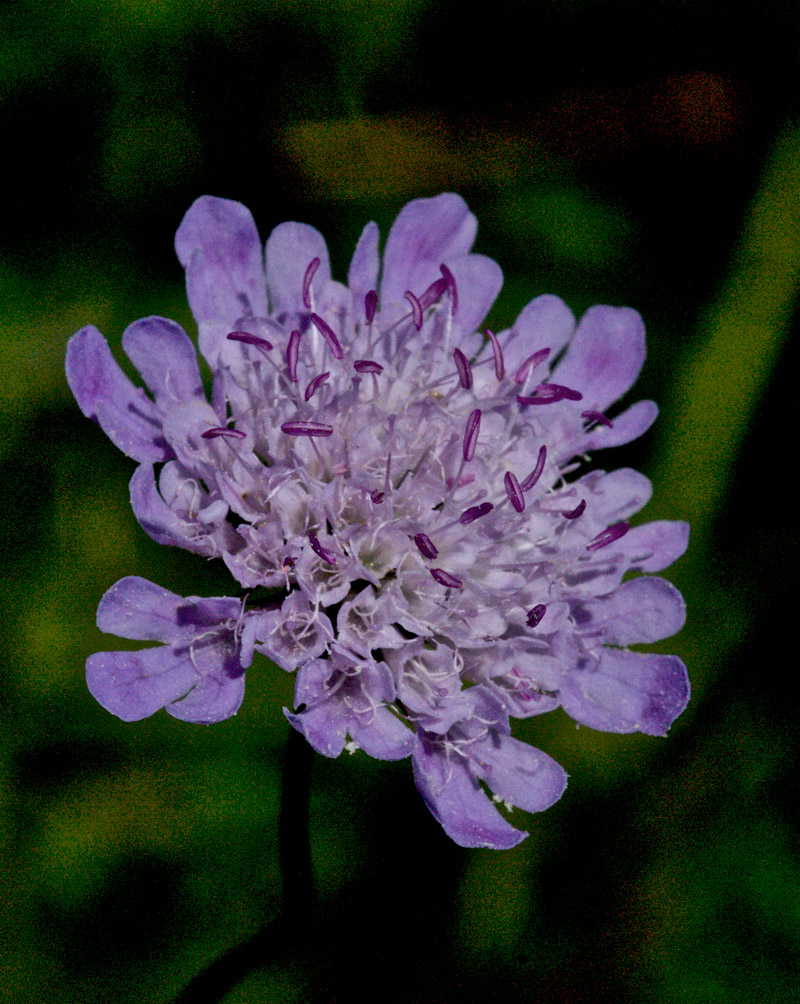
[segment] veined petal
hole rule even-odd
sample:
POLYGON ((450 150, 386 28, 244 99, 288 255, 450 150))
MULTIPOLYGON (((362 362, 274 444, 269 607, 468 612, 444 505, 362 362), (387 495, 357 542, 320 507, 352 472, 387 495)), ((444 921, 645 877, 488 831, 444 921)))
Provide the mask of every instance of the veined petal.
POLYGON ((148 717, 168 704, 181 698, 193 687, 198 676, 187 653, 178 656, 169 645, 132 652, 100 652, 89 657, 86 666, 87 685, 90 692, 103 707, 124 721, 135 721, 148 717))
POLYGON ((330 758, 338 757, 343 750, 346 742, 347 726, 343 709, 332 702, 326 702, 298 713, 291 712, 284 707, 284 715, 292 726, 303 735, 314 749, 320 754, 330 758))
POLYGON ((243 674, 233 678, 223 672, 204 676, 187 696, 177 702, 166 705, 166 711, 174 717, 189 722, 201 724, 214 724, 230 718, 237 713, 243 700, 245 687, 245 678, 243 674))
POLYGON ((117 364, 103 335, 94 326, 88 326, 74 334, 67 345, 66 372, 68 383, 83 413, 98 422, 115 445, 125 453, 137 460, 156 462, 170 459, 173 455, 163 436, 160 412, 141 388, 136 388, 117 364))
POLYGON ((649 644, 671 636, 681 630, 685 622, 686 614, 685 604, 679 591, 669 582, 661 578, 648 576, 634 579, 624 583, 608 596, 581 605, 573 611, 573 616, 581 631, 592 632, 602 629, 602 643, 623 646, 634 644, 649 644))
POLYGON ((358 302, 357 309, 364 310, 364 299, 367 293, 377 289, 378 277, 380 263, 379 252, 379 229, 376 223, 370 222, 365 227, 360 237, 351 261, 348 274, 348 286, 358 302))
POLYGON ((140 373, 160 406, 168 408, 172 403, 187 403, 196 398, 206 399, 198 365, 195 347, 181 326, 173 321, 158 317, 148 317, 134 322, 124 332, 122 340, 123 348, 140 373))
POLYGON ((464 257, 451 260, 449 266, 455 280, 459 298, 458 310, 453 322, 456 329, 467 335, 473 334, 484 319, 495 301, 503 283, 502 271, 497 263, 483 255, 471 254, 464 257))
POLYGON ((385 707, 379 707, 370 716, 354 715, 348 719, 348 731, 354 741, 371 757, 383 760, 398 760, 406 758, 411 754, 414 742, 414 733, 385 707))
POLYGON ((657 736, 665 736, 671 724, 685 708, 689 697, 689 683, 684 663, 676 656, 639 653, 622 650, 604 649, 597 660, 587 660, 587 665, 568 674, 561 692, 562 707, 577 722, 602 731, 621 733, 639 732, 657 736))
POLYGON ((514 847, 528 836, 527 832, 518 830, 505 820, 492 803, 470 771, 466 759, 455 753, 447 754, 439 742, 427 740, 424 736, 417 736, 412 757, 415 783, 429 809, 448 835, 460 846, 505 849, 514 847))
POLYGON ((589 432, 583 447, 583 451, 589 451, 627 444, 643 435, 654 423, 658 415, 658 408, 654 401, 642 400, 632 405, 619 415, 614 418, 612 427, 598 425, 589 432))
POLYGON ((176 234, 175 245, 177 256, 187 272, 187 293, 192 312, 198 322, 221 321, 232 329, 238 317, 264 317, 267 313, 265 282, 262 263, 260 238, 251 214, 245 206, 235 201, 204 195, 195 201, 186 214, 176 234))
POLYGON ((303 282, 310 263, 317 257, 320 261, 311 283, 311 293, 317 297, 331 277, 328 251, 323 236, 313 227, 298 222, 286 222, 275 228, 266 242, 266 272, 270 301, 273 314, 291 316, 304 312, 303 295, 303 282))
POLYGON ((129 576, 120 580, 105 593, 100 602, 97 613, 97 625, 101 631, 127 639, 172 642, 179 632, 178 623, 178 610, 185 602, 183 598, 143 578, 135 576, 129 576))
POLYGON ((657 572, 665 569, 684 554, 688 547, 690 526, 687 522, 662 520, 643 524, 632 528, 629 533, 616 544, 616 549, 631 560, 633 569, 648 572, 657 572))
POLYGON ((141 464, 135 471, 129 484, 131 505, 135 516, 146 533, 157 542, 165 545, 181 547, 194 552, 212 556, 216 551, 214 543, 210 536, 201 534, 199 527, 180 518, 166 503, 159 492, 155 482, 154 468, 152 464, 141 464))
POLYGON ((413 200, 402 209, 391 227, 384 252, 380 298, 382 307, 402 302, 406 290, 419 294, 441 275, 439 268, 441 264, 466 254, 471 250, 477 231, 477 221, 461 197, 452 193, 445 193, 433 198, 413 200))
POLYGON ((591 409, 601 412, 618 399, 630 388, 638 376, 645 359, 645 334, 643 322, 638 312, 629 308, 594 306, 584 314, 562 360, 551 374, 553 382, 575 388, 582 392, 581 410, 591 409))
POLYGON ((558 763, 542 751, 502 733, 494 733, 473 747, 470 756, 480 775, 494 793, 508 803, 531 812, 543 811, 560 799, 567 785, 567 774, 558 763))
POLYGON ((503 344, 503 351, 506 358, 506 371, 513 377, 520 365, 534 353, 545 348, 551 349, 548 359, 551 364, 563 347, 571 338, 575 330, 575 318, 571 309, 557 296, 550 294, 543 294, 530 301, 522 310, 513 325, 509 336, 503 344))
POLYGON ((646 476, 631 468, 622 468, 599 476, 592 487, 591 500, 595 511, 602 515, 604 522, 610 524, 625 520, 645 506, 652 496, 652 484, 646 476))

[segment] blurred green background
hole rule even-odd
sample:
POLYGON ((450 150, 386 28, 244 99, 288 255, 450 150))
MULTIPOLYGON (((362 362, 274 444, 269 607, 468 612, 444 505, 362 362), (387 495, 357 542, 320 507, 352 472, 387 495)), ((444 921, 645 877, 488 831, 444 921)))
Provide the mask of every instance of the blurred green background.
POLYGON ((799 920, 795 708, 785 683, 795 661, 788 636, 797 590, 797 517, 787 464, 796 412, 800 203, 797 8, 793 2, 729 6, 707 0, 502 0, 470 4, 460 0, 69 0, 18 0, 0 13, 0 297, 2 561, 0 1000, 27 1004, 167 1002, 208 962, 255 931, 280 908, 276 822, 292 680, 262 660, 250 670, 245 706, 236 719, 206 730, 159 715, 136 726, 118 722, 90 699, 82 677, 86 655, 110 644, 93 625, 98 598, 122 574, 144 575, 181 594, 226 595, 231 580, 211 563, 152 542, 132 519, 126 486, 133 467, 74 406, 63 376, 64 345, 75 328, 94 322, 117 348, 125 325, 148 312, 172 316, 193 330, 171 241, 182 214, 200 193, 236 198, 252 208, 263 237, 283 219, 302 219, 324 231, 340 279, 365 220, 387 226, 406 199, 450 189, 464 194, 481 223, 477 249, 499 260, 507 279, 491 321, 500 328, 537 292, 557 292, 578 312, 597 301, 636 306, 648 324, 649 358, 634 397, 653 396, 663 409, 653 432, 598 462, 642 468, 656 484, 645 518, 690 518, 692 549, 669 573, 690 604, 686 630, 662 646, 687 661, 695 693, 668 740, 580 731, 560 712, 524 723, 517 733, 552 753, 572 774, 568 794, 548 813, 520 820, 532 836, 513 852, 463 851, 446 839, 416 794, 408 764, 380 764, 361 755, 313 764, 311 840, 321 904, 297 948, 250 977, 225 1001, 570 1002, 779 1002, 796 1000, 799 920))

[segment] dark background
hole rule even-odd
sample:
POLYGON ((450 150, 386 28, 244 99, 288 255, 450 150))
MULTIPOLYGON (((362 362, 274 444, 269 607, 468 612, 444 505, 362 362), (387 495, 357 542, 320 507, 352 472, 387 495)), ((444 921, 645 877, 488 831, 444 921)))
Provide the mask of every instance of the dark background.
POLYGON ((357 0, 126 0, 18 1, 0 14, 0 464, 2 579, 0 894, 0 1001, 59 1004, 166 1002, 207 962, 248 936, 280 909, 276 821, 292 679, 262 660, 250 671, 244 708, 234 720, 205 730, 160 715, 130 726, 106 714, 84 690, 84 658, 110 643, 93 625, 97 600, 122 574, 142 574, 181 594, 226 595, 228 576, 195 556, 156 546, 135 523, 126 497, 132 467, 80 413, 63 378, 64 345, 74 329, 94 322, 116 347, 127 323, 150 312, 174 317, 193 331, 171 242, 184 211, 200 193, 238 199, 252 208, 263 238, 283 219, 302 219, 324 231, 339 279, 367 218, 387 227, 404 201, 448 189, 463 193, 480 220, 477 249, 499 260, 507 280, 490 320, 505 327, 533 294, 554 291, 579 312, 596 301, 636 306, 647 322, 649 357, 636 395, 656 397, 663 411, 653 432, 602 462, 639 467, 654 479, 655 495, 644 518, 687 518, 694 525, 690 553, 667 573, 688 598, 689 624, 663 647, 689 665, 694 699, 667 740, 579 731, 561 712, 523 723, 518 732, 564 763, 572 778, 565 798, 546 814, 519 819, 532 836, 513 852, 463 851, 446 839, 414 791, 409 765, 348 758, 314 763, 311 838, 321 906, 302 939, 226 997, 225 1001, 572 1002, 787 1002, 795 999, 799 932, 795 703, 785 682, 797 673, 790 643, 797 593, 797 506, 787 482, 795 457, 800 201, 797 5, 494 0, 490 3, 357 0))

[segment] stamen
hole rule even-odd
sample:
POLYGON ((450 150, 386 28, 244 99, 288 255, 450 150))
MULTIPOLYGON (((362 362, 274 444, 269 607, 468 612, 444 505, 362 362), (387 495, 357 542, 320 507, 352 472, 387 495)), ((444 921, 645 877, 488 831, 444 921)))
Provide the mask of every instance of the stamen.
POLYGON ((494 506, 489 501, 467 508, 459 517, 459 522, 463 525, 467 525, 484 516, 493 510, 494 506))
POLYGON ((550 353, 550 348, 546 347, 534 353, 525 360, 523 362, 518 369, 514 378, 515 382, 519 384, 524 384, 533 369, 548 357, 550 353))
POLYGON ((305 273, 302 286, 302 300, 305 307, 310 310, 311 308, 310 290, 312 281, 316 272, 320 265, 320 257, 315 257, 309 264, 305 273))
POLYGON ((503 379, 505 375, 504 358, 501 346, 495 334, 490 330, 486 328, 486 334, 492 345, 496 378, 499 382, 503 379))
POLYGON ((609 419, 605 414, 596 411, 589 410, 581 412, 581 417, 587 419, 588 422, 613 428, 613 421, 609 419))
POLYGON ((375 489, 370 492, 370 497, 372 502, 377 505, 382 503, 385 500, 386 492, 379 490, 375 489))
POLYGON ((200 437, 208 440, 218 438, 245 439, 247 434, 234 428, 220 427, 213 427, 202 433, 200 437))
POLYGON ((545 604, 536 604, 528 613, 526 619, 527 626, 534 628, 540 623, 546 612, 547 608, 545 604))
POLYGON ((297 436, 320 437, 326 437, 331 436, 334 430, 331 426, 320 423, 308 421, 291 421, 281 424, 281 431, 288 435, 297 436))
POLYGON ((331 372, 327 371, 315 376, 309 383, 306 388, 304 396, 305 401, 309 401, 318 388, 329 378, 331 372))
POLYGON ((417 331, 421 330, 423 322, 423 309, 417 297, 410 291, 405 291, 404 296, 411 306, 413 323, 417 331))
POLYGON ((521 487, 523 491, 528 491, 537 483, 543 471, 545 464, 547 450, 544 444, 540 448, 534 469, 522 483, 521 487))
POLYGON ((429 572, 435 580, 441 585, 450 588, 461 588, 463 585, 463 581, 445 570, 438 568, 432 568, 429 572))
POLYGON ((447 281, 443 278, 439 278, 432 283, 423 293, 419 298, 420 305, 423 311, 427 309, 440 299, 443 294, 447 291, 448 286, 447 281))
POLYGON ((480 409, 474 409, 469 416, 467 421, 463 444, 463 459, 470 462, 474 456, 477 444, 482 414, 480 409))
POLYGON ((458 296, 456 282, 454 277, 450 269, 443 263, 440 266, 440 270, 446 282, 448 291, 451 298, 453 317, 457 313, 458 303, 458 296))
POLYGON ((301 335, 299 330, 293 330, 288 341, 286 352, 289 375, 291 381, 296 383, 298 382, 297 373, 297 366, 299 351, 299 346, 301 335))
POLYGON ((311 321, 317 329, 324 337, 334 357, 338 360, 343 359, 343 351, 341 346, 335 333, 328 323, 316 313, 311 313, 311 321))
POLYGON ((620 539, 631 529, 627 522, 621 522, 610 526, 599 534, 586 546, 586 550, 593 551, 600 549, 609 545, 620 539))
POLYGON ((521 488, 517 478, 512 472, 508 471, 504 476, 504 485, 506 493, 512 505, 519 514, 525 509, 525 499, 521 488))
POLYGON ((586 506, 586 500, 582 499, 577 506, 573 510, 566 512, 562 512, 563 517, 569 520, 573 520, 579 518, 585 510, 586 506))
POLYGON ((244 343, 266 350, 270 350, 274 347, 268 340, 251 334, 247 332, 235 331, 230 333, 226 336, 228 340, 236 341, 244 343))
POLYGON ((417 547, 423 556, 429 559, 435 559, 438 555, 438 550, 428 536, 424 533, 420 532, 415 535, 413 539, 417 547))
POLYGON ((312 550, 324 561, 332 565, 336 565, 336 555, 330 550, 322 545, 314 531, 310 531, 308 535, 309 540, 312 550))
POLYGON ((356 360, 354 363, 355 370, 360 373, 368 373, 379 374, 383 372, 383 366, 380 364, 372 360, 356 360))
POLYGON ((533 396, 527 396, 517 395, 517 400, 520 405, 541 405, 555 403, 565 400, 571 400, 576 401, 581 400, 583 396, 580 392, 564 386, 555 384, 541 384, 536 388, 533 396))
POLYGON ((368 325, 373 323, 376 311, 378 298, 375 290, 371 290, 365 294, 365 318, 368 325))
POLYGON ((468 359, 460 349, 456 348, 454 351, 454 357, 461 387, 468 390, 472 388, 473 384, 473 377, 471 367, 468 359))

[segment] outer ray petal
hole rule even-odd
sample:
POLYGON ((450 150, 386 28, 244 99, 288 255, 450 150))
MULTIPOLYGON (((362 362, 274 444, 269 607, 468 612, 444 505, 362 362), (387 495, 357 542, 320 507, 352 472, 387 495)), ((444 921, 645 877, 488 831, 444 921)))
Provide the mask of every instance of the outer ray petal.
POLYGON ((158 410, 142 389, 135 387, 117 364, 103 335, 93 325, 82 329, 71 338, 67 346, 66 373, 70 387, 83 413, 98 422, 115 445, 129 456, 139 461, 163 461, 172 457, 173 453, 163 437, 161 416, 158 410))
POLYGON ((470 771, 464 758, 456 754, 447 757, 439 743, 429 741, 419 735, 415 743, 412 761, 416 786, 431 812, 449 836, 460 846, 505 849, 515 846, 525 839, 527 832, 518 830, 505 820, 492 803, 470 771))
POLYGON ((168 406, 173 403, 187 403, 195 399, 206 399, 198 365, 195 347, 181 326, 170 320, 159 317, 149 317, 134 322, 124 332, 122 340, 123 348, 140 373, 159 404, 168 406))
POLYGON ((554 383, 581 388, 583 395, 581 410, 589 409, 602 412, 630 388, 638 376, 645 359, 645 335, 643 322, 639 314, 633 309, 605 306, 594 306, 584 314, 562 360, 555 368, 552 377, 554 383))
POLYGON ((622 650, 604 649, 598 662, 587 660, 586 666, 569 674, 561 692, 562 705, 569 715, 580 723, 602 731, 625 733, 637 731, 656 736, 665 736, 671 724, 685 708, 689 697, 689 685, 685 665, 675 656, 639 653, 622 650))
POLYGON ((103 632, 127 639, 169 642, 175 637, 178 621, 178 610, 184 602, 183 598, 141 577, 129 576, 120 580, 107 591, 102 598, 97 611, 97 625, 103 632))
POLYGON ((242 316, 264 317, 267 313, 265 286, 260 239, 250 211, 239 202, 204 195, 195 201, 186 214, 176 234, 175 247, 179 260, 187 271, 187 290, 190 307, 198 323, 216 321, 231 325, 242 316))
POLYGON ((168 704, 181 698, 190 690, 197 680, 197 674, 187 654, 178 657, 168 645, 134 652, 100 652, 89 657, 86 667, 87 683, 90 692, 103 707, 124 721, 135 721, 148 717, 168 704))
MULTIPOLYGON (((357 309, 363 312, 364 298, 369 291, 377 289, 380 262, 379 251, 379 230, 377 224, 370 222, 365 227, 360 237, 351 261, 348 276, 348 287, 357 299, 357 309)), ((359 318, 363 315, 358 313, 359 318)))
POLYGON ((477 221, 461 197, 452 193, 445 193, 430 199, 420 199, 410 202, 401 210, 389 233, 383 257, 383 272, 380 295, 382 309, 401 302, 406 289, 419 294, 441 276, 439 265, 466 254, 470 251, 477 232, 477 221))
POLYGON ((289 222, 278 225, 271 233, 266 245, 266 273, 272 312, 278 315, 295 316, 306 311, 302 300, 303 281, 308 267, 315 258, 319 258, 320 262, 311 284, 312 293, 317 297, 331 277, 328 251, 323 236, 313 227, 298 222, 289 222))

